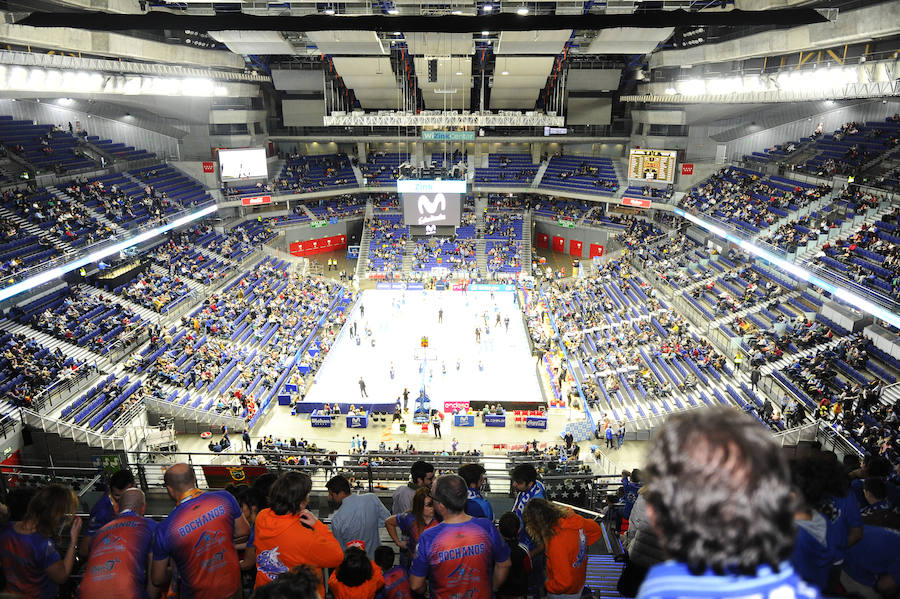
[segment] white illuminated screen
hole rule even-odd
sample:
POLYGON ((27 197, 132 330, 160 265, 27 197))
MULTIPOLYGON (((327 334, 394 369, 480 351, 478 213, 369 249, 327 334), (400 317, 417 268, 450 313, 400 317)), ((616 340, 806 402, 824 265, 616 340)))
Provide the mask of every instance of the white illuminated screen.
POLYGON ((268 177, 265 148, 249 148, 247 149, 237 149, 219 150, 218 155, 219 159, 221 180, 226 181, 268 177))
POLYGON ((461 205, 466 192, 466 182, 462 180, 398 180, 397 189, 401 197, 404 217, 404 224, 416 226, 460 226, 461 205))

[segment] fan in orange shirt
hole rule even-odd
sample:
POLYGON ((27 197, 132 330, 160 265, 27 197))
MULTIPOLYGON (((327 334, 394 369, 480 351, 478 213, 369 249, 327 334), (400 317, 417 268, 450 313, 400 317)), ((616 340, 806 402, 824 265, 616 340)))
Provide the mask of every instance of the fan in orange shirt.
POLYGON ((329 586, 335 599, 374 599, 376 592, 384 586, 384 579, 381 569, 372 561, 368 557, 362 541, 351 541, 348 545, 343 561, 337 569, 333 571, 329 580, 329 586))
POLYGON ((580 598, 586 581, 587 559, 587 549, 601 538, 602 531, 598 523, 575 514, 573 510, 555 504, 542 498, 534 498, 526 504, 523 514, 523 519, 527 532, 536 542, 545 546, 547 576, 545 584, 549 599, 559 599, 580 598))

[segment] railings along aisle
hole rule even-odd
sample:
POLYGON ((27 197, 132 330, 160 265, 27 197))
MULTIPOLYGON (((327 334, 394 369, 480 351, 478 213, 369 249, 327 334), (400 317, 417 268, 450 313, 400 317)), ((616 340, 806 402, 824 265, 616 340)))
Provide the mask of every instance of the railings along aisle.
POLYGON ((589 434, 596 430, 596 425, 592 415, 587 401, 583 391, 582 385, 574 365, 569 356, 565 346, 565 342, 560 333, 550 304, 544 292, 543 285, 539 285, 538 289, 541 299, 547 308, 547 313, 558 344, 563 355, 563 359, 568 367, 568 371, 572 374, 576 389, 578 392, 585 415, 585 420, 588 426, 589 434))

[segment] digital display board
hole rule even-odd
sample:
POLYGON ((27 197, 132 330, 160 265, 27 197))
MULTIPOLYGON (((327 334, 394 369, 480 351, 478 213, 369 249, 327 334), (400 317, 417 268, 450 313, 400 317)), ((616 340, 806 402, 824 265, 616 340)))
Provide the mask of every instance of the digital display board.
POLYGON ((466 193, 466 182, 462 180, 397 180, 397 190, 401 200, 404 220, 404 224, 412 226, 459 226, 460 222, 462 203, 466 193))
POLYGON ((631 149, 629 154, 628 173, 628 179, 674 183, 677 151, 664 150, 638 149, 631 149))
POLYGON ((265 148, 246 148, 244 149, 220 149, 218 153, 221 181, 229 181, 256 178, 268 178, 265 148))

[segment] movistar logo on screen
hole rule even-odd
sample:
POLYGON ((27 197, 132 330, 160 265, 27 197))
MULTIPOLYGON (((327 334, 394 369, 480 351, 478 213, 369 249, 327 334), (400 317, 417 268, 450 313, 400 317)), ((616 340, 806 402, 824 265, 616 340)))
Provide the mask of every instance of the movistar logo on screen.
POLYGON ((422 225, 433 222, 437 222, 445 220, 446 216, 446 199, 443 193, 436 193, 432 199, 425 195, 420 195, 418 199, 418 224, 422 225))

